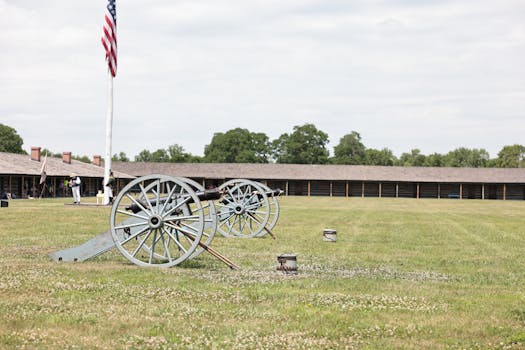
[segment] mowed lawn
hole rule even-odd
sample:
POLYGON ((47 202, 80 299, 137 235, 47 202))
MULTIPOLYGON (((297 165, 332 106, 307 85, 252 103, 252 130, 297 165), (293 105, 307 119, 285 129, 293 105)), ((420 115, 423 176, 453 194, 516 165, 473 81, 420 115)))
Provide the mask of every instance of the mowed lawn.
POLYGON ((212 246, 242 267, 234 272, 207 253, 171 269, 140 268, 130 263, 115 250, 84 263, 56 263, 47 257, 50 252, 80 244, 108 228, 109 208, 65 206, 66 200, 19 200, 0 210, 0 349, 348 349, 525 349, 525 201, 432 200, 369 198, 284 197, 280 200, 281 216, 274 232, 277 238, 239 239, 215 238, 212 246), (276 270, 278 254, 297 253, 299 272, 297 276, 286 276, 276 270), (337 243, 322 242, 323 228, 337 229, 337 243))

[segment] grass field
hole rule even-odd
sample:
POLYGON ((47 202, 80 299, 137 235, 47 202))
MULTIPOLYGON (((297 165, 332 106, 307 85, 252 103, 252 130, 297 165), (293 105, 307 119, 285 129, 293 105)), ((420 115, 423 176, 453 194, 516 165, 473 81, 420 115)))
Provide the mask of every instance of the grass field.
POLYGON ((279 239, 228 239, 216 236, 212 246, 242 267, 240 271, 233 271, 206 253, 173 269, 147 269, 132 265, 115 250, 84 263, 56 263, 47 258, 49 252, 77 245, 108 229, 109 208, 66 206, 59 200, 11 201, 9 208, 0 208, 0 348, 7 349, 385 349, 525 349, 525 201, 437 200, 285 197, 281 199, 281 217, 274 232, 279 239), (297 276, 285 276, 276 270, 278 254, 297 253, 299 272, 297 276), (322 242, 323 228, 337 229, 337 243, 322 242))

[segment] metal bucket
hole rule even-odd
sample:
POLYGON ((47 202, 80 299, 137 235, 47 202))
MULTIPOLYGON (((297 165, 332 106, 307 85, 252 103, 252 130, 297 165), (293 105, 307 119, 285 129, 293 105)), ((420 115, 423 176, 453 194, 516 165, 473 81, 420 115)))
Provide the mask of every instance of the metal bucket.
POLYGON ((324 229, 323 232, 323 240, 327 242, 336 242, 337 238, 337 231, 333 229, 324 229))
POLYGON ((285 274, 294 274, 294 275, 298 273, 297 262, 297 256, 294 254, 282 254, 277 257, 278 262, 279 264, 277 268, 277 270, 281 271, 285 274))

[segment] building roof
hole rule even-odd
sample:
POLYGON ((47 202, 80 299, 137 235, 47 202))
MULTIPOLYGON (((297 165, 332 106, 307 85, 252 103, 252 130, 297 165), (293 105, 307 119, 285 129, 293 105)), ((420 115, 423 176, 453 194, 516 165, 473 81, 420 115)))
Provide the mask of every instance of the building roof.
POLYGON ((514 183, 525 184, 525 168, 460 168, 438 167, 409 167, 375 166, 331 165, 277 164, 214 163, 155 163, 133 162, 113 162, 113 168, 122 172, 138 176, 150 174, 161 174, 196 178, 217 179, 246 178, 257 180, 312 180, 357 181, 431 182, 448 183, 514 183))
MULTIPOLYGON (((96 165, 82 162, 72 159, 70 164, 63 162, 61 158, 47 157, 46 164, 46 174, 49 176, 61 176, 68 177, 71 173, 75 173, 81 177, 89 177, 104 178, 104 168, 96 165)), ((0 174, 13 175, 31 175, 40 176, 42 167, 45 157, 41 156, 41 161, 32 160, 30 155, 19 154, 0 152, 0 174)), ((115 178, 133 178, 135 177, 119 171, 114 171, 115 178)))
MULTIPOLYGON (((402 167, 380 166, 336 165, 276 164, 218 163, 162 163, 128 162, 113 162, 112 166, 116 177, 127 179, 150 174, 161 174, 194 178, 217 179, 247 178, 257 180, 312 180, 355 181, 433 182, 446 183, 510 183, 525 184, 525 168, 458 168, 436 167, 402 167)), ((46 163, 46 175, 51 176, 68 176, 73 172, 82 177, 104 178, 104 168, 72 159, 70 164, 63 162, 61 158, 48 157, 46 163)), ((41 156, 41 161, 32 160, 29 155, 0 152, 0 174, 13 175, 30 175, 39 176, 45 157, 41 156)))

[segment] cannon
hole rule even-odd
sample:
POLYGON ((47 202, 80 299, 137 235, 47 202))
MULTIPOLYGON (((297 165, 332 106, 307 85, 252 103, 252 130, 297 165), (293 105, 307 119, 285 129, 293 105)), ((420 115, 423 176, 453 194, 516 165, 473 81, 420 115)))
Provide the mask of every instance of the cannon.
POLYGON ((115 247, 130 261, 139 266, 173 267, 206 251, 233 269, 238 268, 234 263, 210 247, 216 231, 227 237, 262 237, 267 233, 275 237, 271 231, 277 221, 279 209, 276 198, 281 192, 252 181, 242 179, 229 181, 216 189, 206 190, 199 184, 191 179, 161 175, 148 175, 135 179, 123 188, 115 199, 111 209, 109 230, 79 246, 49 254, 56 261, 82 261, 99 255, 115 247))

